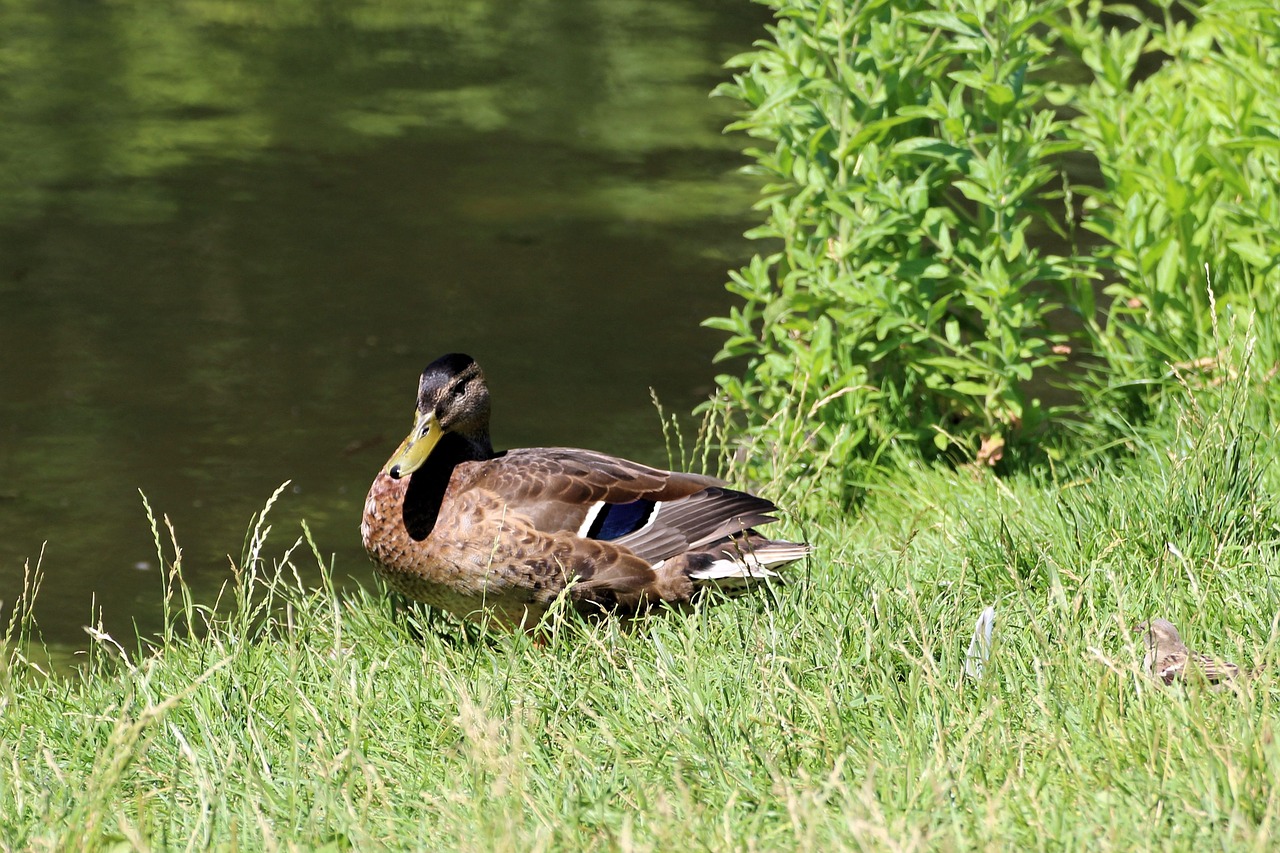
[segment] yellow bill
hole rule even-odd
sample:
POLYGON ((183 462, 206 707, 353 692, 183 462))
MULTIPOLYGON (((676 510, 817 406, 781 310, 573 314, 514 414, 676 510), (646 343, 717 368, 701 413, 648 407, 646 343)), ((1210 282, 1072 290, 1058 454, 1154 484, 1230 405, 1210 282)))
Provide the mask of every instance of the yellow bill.
POLYGON ((434 411, 426 413, 418 413, 412 430, 389 461, 385 470, 388 475, 396 480, 409 475, 420 468, 443 435, 434 411))

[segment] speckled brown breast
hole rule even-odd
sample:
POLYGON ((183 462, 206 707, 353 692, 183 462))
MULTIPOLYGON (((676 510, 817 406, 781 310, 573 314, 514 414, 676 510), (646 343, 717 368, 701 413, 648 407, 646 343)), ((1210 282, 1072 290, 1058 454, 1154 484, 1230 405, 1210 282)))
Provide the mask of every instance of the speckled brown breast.
POLYGON ((364 546, 374 562, 375 570, 392 588, 406 596, 474 621, 489 621, 507 627, 532 626, 567 583, 568 575, 565 571, 515 572, 509 541, 520 542, 519 525, 492 521, 504 515, 487 513, 476 494, 464 494, 450 505, 449 521, 422 541, 413 540, 402 521, 402 508, 409 480, 395 480, 381 472, 375 479, 368 494, 361 529, 364 546), (476 548, 476 542, 493 542, 492 548, 476 548))

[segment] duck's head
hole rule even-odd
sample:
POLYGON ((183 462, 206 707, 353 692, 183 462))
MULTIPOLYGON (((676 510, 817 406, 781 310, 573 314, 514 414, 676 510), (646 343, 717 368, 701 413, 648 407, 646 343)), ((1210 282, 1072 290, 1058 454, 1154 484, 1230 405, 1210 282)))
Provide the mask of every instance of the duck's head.
POLYGON ((474 359, 464 354, 452 353, 437 359, 427 366, 421 375, 414 427, 386 466, 385 472, 395 480, 417 471, 445 435, 457 436, 471 446, 474 458, 483 458, 492 454, 489 436, 490 396, 482 371, 474 359))

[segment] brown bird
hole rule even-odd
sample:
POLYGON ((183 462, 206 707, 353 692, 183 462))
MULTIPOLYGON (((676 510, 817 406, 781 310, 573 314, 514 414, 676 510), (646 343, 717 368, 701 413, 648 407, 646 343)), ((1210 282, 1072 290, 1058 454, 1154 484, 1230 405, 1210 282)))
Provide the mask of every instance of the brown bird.
POLYGON ((578 612, 634 614, 662 603, 685 605, 710 586, 733 594, 779 576, 774 569, 805 557, 809 545, 765 538, 754 527, 774 521, 775 504, 706 476, 661 470, 585 449, 537 448, 494 452, 489 436, 490 394, 480 367, 470 356, 449 353, 433 362, 421 374, 414 428, 371 485, 360 530, 377 572, 401 593, 466 618, 512 628, 532 628, 562 592, 578 612))
POLYGON ((1162 619, 1154 619, 1135 626, 1135 631, 1142 632, 1147 651, 1144 657, 1143 668, 1146 673, 1167 685, 1176 680, 1205 682, 1215 684, 1234 679, 1239 675, 1239 667, 1232 663, 1217 660, 1203 654, 1191 652, 1183 642, 1175 626, 1169 621, 1162 619))

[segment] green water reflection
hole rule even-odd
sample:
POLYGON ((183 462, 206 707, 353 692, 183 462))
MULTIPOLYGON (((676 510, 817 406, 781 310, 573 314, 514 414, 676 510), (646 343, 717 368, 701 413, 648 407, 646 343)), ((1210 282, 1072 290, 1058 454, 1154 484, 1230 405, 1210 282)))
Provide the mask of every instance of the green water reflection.
POLYGON ((238 556, 248 519, 283 480, 294 483, 273 514, 279 551, 292 542, 304 517, 340 576, 370 577, 356 532, 364 489, 409 422, 417 372, 441 351, 468 350, 484 363, 495 392, 495 438, 499 444, 576 444, 663 461, 651 384, 673 410, 686 410, 710 391, 717 337, 697 322, 724 309, 724 271, 744 258, 753 188, 732 173, 742 158, 721 132, 730 105, 707 99, 725 60, 759 35, 765 11, 746 2, 207 2, 86 4, 78 2, 0 2, 0 563, 0 601, 13 603, 25 563, 48 541, 37 618, 47 639, 81 647, 95 601, 112 633, 155 632, 162 584, 138 489, 175 524, 190 579, 210 598, 229 575, 227 553, 238 556))

